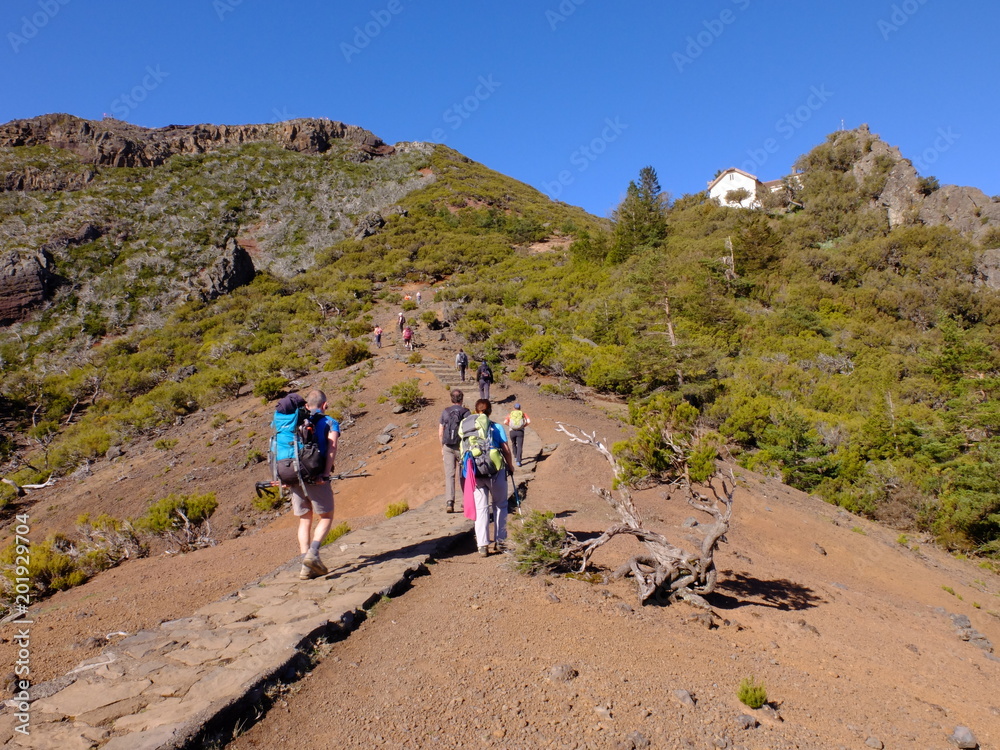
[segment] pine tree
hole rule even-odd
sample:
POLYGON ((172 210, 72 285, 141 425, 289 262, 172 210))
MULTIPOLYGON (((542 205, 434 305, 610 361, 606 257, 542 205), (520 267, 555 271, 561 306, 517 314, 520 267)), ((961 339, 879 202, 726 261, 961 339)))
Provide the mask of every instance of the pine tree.
POLYGON ((667 232, 666 210, 669 197, 661 189, 655 170, 650 166, 640 169, 638 185, 635 181, 630 181, 625 197, 612 214, 615 224, 612 249, 608 257, 609 262, 620 262, 629 257, 639 246, 654 246, 659 244, 665 239, 667 232))

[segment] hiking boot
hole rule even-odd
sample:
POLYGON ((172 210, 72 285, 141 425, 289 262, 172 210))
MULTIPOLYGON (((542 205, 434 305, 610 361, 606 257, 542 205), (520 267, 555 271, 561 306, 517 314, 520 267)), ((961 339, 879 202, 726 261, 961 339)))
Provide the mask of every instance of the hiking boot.
POLYGON ((487 557, 489 554, 488 547, 486 546, 481 546, 479 547, 478 548, 478 552, 479 556, 483 557, 487 557))
POLYGON ((455 512, 454 503, 447 503, 446 506, 446 513, 453 513, 455 512))
MULTIPOLYGON (((308 578, 313 578, 325 575, 329 572, 327 568, 321 561, 318 555, 307 553, 303 560, 303 571, 307 570, 312 574, 308 578)), ((300 571, 300 578, 303 576, 300 571)))

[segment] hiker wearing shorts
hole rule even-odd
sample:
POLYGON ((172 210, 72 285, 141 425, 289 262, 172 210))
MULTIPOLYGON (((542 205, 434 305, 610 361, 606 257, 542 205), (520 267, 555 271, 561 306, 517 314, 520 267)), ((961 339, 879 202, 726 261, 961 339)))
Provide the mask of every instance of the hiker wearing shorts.
POLYGON ((522 464, 522 457, 524 434, 524 429, 530 422, 530 418, 521 409, 520 403, 515 403, 513 411, 505 418, 504 424, 508 429, 508 434, 512 447, 512 451, 515 465, 519 468, 522 464))
POLYGON ((306 398, 305 405, 311 415, 320 414, 324 416, 316 423, 317 442, 321 453, 325 458, 325 472, 317 482, 308 485, 308 497, 304 496, 302 486, 297 484, 290 487, 293 514, 299 519, 297 533, 300 552, 303 556, 299 578, 305 580, 325 575, 329 572, 320 559, 319 548, 332 524, 334 505, 333 491, 330 476, 334 467, 340 433, 339 422, 324 414, 327 404, 327 397, 322 391, 312 390, 306 398), (311 528, 316 518, 315 529, 311 528))

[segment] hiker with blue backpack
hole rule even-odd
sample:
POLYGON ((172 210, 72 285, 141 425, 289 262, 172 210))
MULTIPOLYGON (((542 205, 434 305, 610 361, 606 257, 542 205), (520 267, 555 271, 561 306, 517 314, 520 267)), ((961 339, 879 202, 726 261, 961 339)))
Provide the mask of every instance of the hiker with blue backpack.
POLYGON ((508 509, 507 482, 508 472, 512 472, 512 458, 503 427, 489 419, 492 409, 490 401, 486 399, 478 399, 475 405, 475 413, 464 418, 460 426, 461 448, 463 452, 463 474, 465 485, 466 515, 474 514, 474 525, 478 554, 484 557, 489 556, 490 534, 490 522, 493 521, 494 552, 500 552, 507 538, 506 526, 508 509))
POLYGON ((272 422, 274 431, 271 448, 276 479, 289 489, 294 515, 299 519, 297 533, 300 552, 303 556, 299 577, 306 580, 325 575, 329 572, 320 559, 319 548, 332 523, 334 503, 331 475, 334 467, 340 433, 339 422, 324 413, 327 406, 327 397, 322 391, 312 390, 303 401, 300 394, 290 394, 279 401, 272 422))

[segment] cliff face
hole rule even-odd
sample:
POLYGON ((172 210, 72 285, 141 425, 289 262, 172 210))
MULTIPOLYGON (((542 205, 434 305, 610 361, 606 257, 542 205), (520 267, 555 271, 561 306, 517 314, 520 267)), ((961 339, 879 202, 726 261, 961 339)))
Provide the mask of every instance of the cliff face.
POLYGON ((917 223, 949 226, 980 242, 991 229, 1000 227, 1000 204, 977 188, 951 185, 945 185, 928 192, 913 164, 903 156, 898 148, 887 144, 876 135, 871 134, 866 124, 855 130, 845 132, 837 137, 854 137, 862 140, 864 153, 853 163, 852 172, 859 185, 881 170, 887 173, 883 186, 872 199, 872 205, 886 209, 890 227, 894 227, 917 223))
MULTIPOLYGON (((290 150, 306 153, 323 153, 336 141, 347 141, 352 145, 358 161, 393 153, 394 148, 363 128, 325 119, 301 119, 278 123, 234 126, 218 125, 169 126, 156 129, 144 128, 115 120, 90 121, 64 114, 50 114, 27 120, 16 120, 0 125, 0 148, 47 146, 72 152, 85 162, 100 166, 121 167, 157 167, 176 154, 196 154, 231 146, 259 142, 272 142, 290 150)), ((51 187, 43 180, 6 175, 0 183, 0 189, 64 189, 78 186, 74 184, 51 187)))

